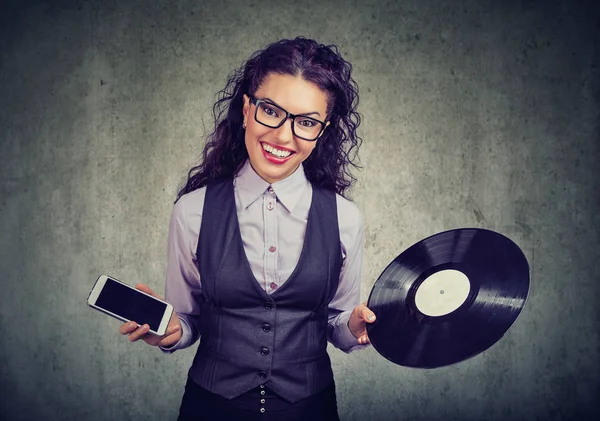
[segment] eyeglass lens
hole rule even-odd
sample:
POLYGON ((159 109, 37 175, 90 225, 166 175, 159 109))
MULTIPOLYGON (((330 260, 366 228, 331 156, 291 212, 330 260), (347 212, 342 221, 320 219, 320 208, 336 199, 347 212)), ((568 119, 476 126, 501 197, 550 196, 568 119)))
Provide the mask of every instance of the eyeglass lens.
MULTIPOLYGON (((260 102, 257 106, 256 118, 259 123, 273 128, 278 127, 287 116, 286 112, 282 109, 272 104, 264 102, 260 102)), ((303 116, 296 116, 294 120, 293 129, 294 134, 299 137, 310 140, 316 139, 320 133, 322 127, 321 123, 309 117, 303 116)))

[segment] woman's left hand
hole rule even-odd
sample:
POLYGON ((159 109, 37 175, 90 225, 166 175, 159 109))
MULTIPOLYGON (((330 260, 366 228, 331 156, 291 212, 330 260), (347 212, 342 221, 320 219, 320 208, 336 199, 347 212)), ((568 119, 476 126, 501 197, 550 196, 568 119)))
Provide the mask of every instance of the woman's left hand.
POLYGON ((367 307, 365 302, 356 307, 352 312, 350 317, 348 321, 348 326, 351 332, 358 340, 359 344, 366 344, 370 343, 367 332, 366 328, 366 324, 374 322, 376 318, 375 314, 367 307))

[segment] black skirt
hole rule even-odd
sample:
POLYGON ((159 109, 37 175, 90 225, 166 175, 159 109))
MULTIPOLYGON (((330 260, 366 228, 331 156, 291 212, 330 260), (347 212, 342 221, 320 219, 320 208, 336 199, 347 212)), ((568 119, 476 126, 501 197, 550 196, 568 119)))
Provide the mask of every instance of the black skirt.
POLYGON ((264 386, 259 387, 233 399, 228 399, 204 389, 188 377, 181 405, 178 421, 211 421, 215 420, 238 421, 339 421, 335 390, 335 385, 333 381, 325 389, 299 401, 291 403, 282 398, 264 386))

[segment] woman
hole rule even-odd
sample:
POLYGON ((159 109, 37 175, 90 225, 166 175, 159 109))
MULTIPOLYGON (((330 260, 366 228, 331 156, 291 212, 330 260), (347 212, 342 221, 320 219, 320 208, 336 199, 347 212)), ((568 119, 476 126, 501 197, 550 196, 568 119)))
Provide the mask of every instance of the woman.
MULTIPOLYGON (((351 76, 351 65, 340 56, 335 46, 325 46, 304 38, 279 41, 256 53, 229 80, 213 110, 216 127, 204 149, 202 162, 189 172, 187 183, 179 193, 171 217, 166 298, 176 309, 164 337, 148 335, 148 325, 138 327, 131 321, 119 329, 133 341, 140 339, 169 353, 190 346, 200 337, 200 344, 190 371, 180 411, 179 420, 215 419, 338 420, 333 374, 326 350, 327 340, 347 352, 368 343, 366 324, 374 320, 374 315, 359 299, 361 263, 364 238, 362 220, 357 207, 342 196, 355 180, 349 171, 351 152, 358 147, 357 87, 351 76)), ((138 289, 158 296, 143 284, 138 289)))

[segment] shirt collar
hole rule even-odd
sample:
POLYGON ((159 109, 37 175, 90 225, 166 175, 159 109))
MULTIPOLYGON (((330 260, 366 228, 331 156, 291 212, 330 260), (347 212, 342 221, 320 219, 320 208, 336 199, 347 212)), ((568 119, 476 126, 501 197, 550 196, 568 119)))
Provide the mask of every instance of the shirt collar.
MULTIPOLYGON (((245 209, 260 197, 269 188, 269 183, 262 179, 254 170, 250 164, 248 159, 238 173, 234 181, 240 202, 241 207, 245 209)), ((293 211, 308 184, 302 164, 301 164, 295 172, 286 178, 276 182, 271 185, 278 199, 290 213, 293 211)))
POLYGON ((239 198, 242 209, 245 209, 249 206, 261 196, 270 185, 256 173, 250 164, 248 159, 237 174, 234 180, 234 185, 239 198))
POLYGON ((278 199, 289 212, 292 213, 309 184, 302 165, 301 163, 297 170, 285 179, 273 183, 272 186, 278 199))

